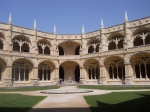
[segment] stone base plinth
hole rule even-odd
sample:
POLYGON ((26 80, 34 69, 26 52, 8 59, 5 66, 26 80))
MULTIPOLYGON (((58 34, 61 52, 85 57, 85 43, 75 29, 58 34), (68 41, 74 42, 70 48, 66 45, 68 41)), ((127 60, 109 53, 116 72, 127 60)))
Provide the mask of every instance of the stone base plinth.
POLYGON ((4 85, 5 87, 9 87, 13 86, 12 83, 12 78, 8 78, 4 79, 4 85))
POLYGON ((88 85, 98 85, 98 80, 96 79, 90 79, 92 80, 87 80, 86 83, 88 85))

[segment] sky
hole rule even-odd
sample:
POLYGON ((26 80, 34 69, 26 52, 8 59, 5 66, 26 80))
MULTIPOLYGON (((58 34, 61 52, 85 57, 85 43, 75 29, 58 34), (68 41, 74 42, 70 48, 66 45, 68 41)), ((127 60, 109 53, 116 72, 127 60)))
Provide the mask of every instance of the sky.
POLYGON ((82 25, 84 25, 85 33, 91 32, 100 29, 100 24, 101 18, 103 19, 105 28, 119 24, 125 23, 124 22, 124 15, 125 9, 127 12, 129 21, 130 21, 150 16, 150 0, 0 0, 0 22, 4 23, 8 23, 8 18, 11 11, 12 17, 12 23, 13 25, 31 29, 33 29, 33 24, 35 19, 36 19, 37 29, 39 31, 51 33, 53 33, 53 28, 55 23, 56 27, 56 33, 59 34, 81 34, 82 30, 82 25))

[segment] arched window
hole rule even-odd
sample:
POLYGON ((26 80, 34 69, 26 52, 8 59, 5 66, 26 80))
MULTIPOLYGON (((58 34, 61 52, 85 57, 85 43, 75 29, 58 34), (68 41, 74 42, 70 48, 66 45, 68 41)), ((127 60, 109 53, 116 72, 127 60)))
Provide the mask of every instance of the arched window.
POLYGON ((99 75, 100 73, 98 63, 93 63, 89 65, 88 70, 89 79, 99 79, 99 75))
POLYGON ((28 37, 22 36, 17 36, 12 40, 13 46, 13 51, 27 52, 31 51, 30 50, 30 41, 26 38, 28 37))
POLYGON ((51 72, 49 65, 45 64, 40 64, 38 68, 38 77, 40 81, 46 81, 51 79, 51 74, 50 76, 51 72))
POLYGON ((97 38, 96 40, 91 40, 88 44, 89 49, 88 47, 88 53, 92 53, 99 52, 99 48, 100 42, 97 38))
POLYGON ((27 64, 23 62, 15 62, 17 63, 13 63, 12 72, 12 80, 15 81, 28 81, 29 79, 29 68, 27 64))
POLYGON ((150 44, 150 29, 146 28, 141 28, 143 29, 138 30, 135 32, 133 38, 134 36, 134 41, 133 42, 134 46, 137 46, 150 44))
POLYGON ((134 67, 135 73, 135 78, 139 78, 140 79, 145 78, 146 79, 150 78, 150 58, 144 57, 145 58, 138 59, 135 63, 134 67))
POLYGON ((50 55, 51 53, 51 49, 50 51, 51 45, 47 40, 41 39, 43 40, 38 41, 37 46, 38 46, 38 50, 39 54, 45 54, 50 55))
POLYGON ((109 66, 109 78, 113 80, 114 79, 124 79, 125 73, 125 68, 123 62, 119 60, 115 60, 111 62, 109 66))
POLYGON ((123 48, 123 44, 124 38, 121 34, 116 35, 118 34, 116 34, 114 35, 110 37, 109 37, 108 41, 109 45, 108 46, 108 50, 111 50, 123 48))

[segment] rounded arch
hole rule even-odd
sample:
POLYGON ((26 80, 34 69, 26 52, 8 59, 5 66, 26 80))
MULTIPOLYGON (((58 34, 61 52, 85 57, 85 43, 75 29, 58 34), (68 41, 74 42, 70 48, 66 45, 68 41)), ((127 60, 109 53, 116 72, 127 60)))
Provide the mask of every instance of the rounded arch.
POLYGON ((150 28, 146 27, 139 27, 132 33, 132 37, 137 34, 141 32, 142 31, 150 31, 150 28))
POLYGON ((3 49, 4 42, 5 38, 3 34, 0 32, 0 49, 3 49))
POLYGON ((62 44, 68 42, 66 43, 70 42, 75 43, 81 46, 82 44, 82 43, 72 40, 64 40, 60 42, 59 42, 56 47, 57 47, 62 44))
POLYGON ((51 80, 51 75, 54 70, 55 66, 52 61, 46 60, 48 61, 45 60, 43 61, 38 64, 38 77, 40 81, 47 81, 51 80))
POLYGON ((44 60, 40 61, 38 65, 42 63, 44 63, 52 66, 50 67, 53 67, 53 69, 56 68, 56 67, 55 63, 49 60, 44 60))
POLYGON ((30 52, 31 40, 30 42, 29 38, 23 35, 16 35, 18 36, 14 36, 13 40, 12 38, 13 47, 13 51, 27 52, 30 52))
POLYGON ((24 35, 16 35, 11 39, 13 40, 18 39, 22 38, 21 39, 25 40, 30 43, 31 43, 30 39, 28 39, 30 38, 24 35))
POLYGON ((121 33, 115 32, 116 33, 112 33, 107 39, 108 46, 108 50, 118 49, 123 48, 123 45, 124 37, 121 33))
POLYGON ((135 30, 132 34, 133 42, 134 46, 138 46, 143 45, 150 44, 150 28, 146 27, 139 27, 139 28, 135 30))
POLYGON ((98 38, 94 37, 90 39, 87 43, 87 45, 91 44, 92 43, 100 43, 100 40, 98 38))
POLYGON ((38 50, 39 54, 46 54, 50 55, 51 53, 51 48, 52 46, 50 42, 46 39, 41 39, 37 42, 38 50))
POLYGON ((94 37, 95 38, 90 39, 87 43, 88 49, 88 53, 92 53, 99 52, 100 40, 94 37))
POLYGON ((100 74, 99 61, 95 59, 88 59, 85 61, 84 62, 83 66, 85 67, 88 79, 91 80, 98 80, 100 78, 100 74))
POLYGON ((0 59, 0 81, 4 80, 3 79, 4 73, 3 72, 5 68, 7 63, 5 62, 6 61, 1 58, 0 59))
POLYGON ((79 82, 80 78, 80 65, 77 63, 79 62, 73 61, 68 60, 70 61, 65 61, 61 63, 60 64, 59 69, 60 67, 59 72, 59 78, 67 83, 70 83, 79 82))
POLYGON ((30 60, 21 58, 22 59, 19 59, 15 60, 12 64, 12 81, 20 81, 18 82, 23 81, 29 81, 31 78, 31 74, 32 76, 31 72, 33 67, 33 62, 32 64, 30 60))
POLYGON ((110 57, 106 57, 104 60, 104 64, 107 65, 111 63, 111 61, 116 59, 124 61, 124 59, 120 56, 108 56, 110 57))
POLYGON ((79 54, 79 52, 80 44, 76 42, 70 41, 65 41, 67 42, 63 42, 59 44, 58 45, 59 54, 64 55, 74 55, 79 54), (77 48, 78 48, 78 49, 77 50, 77 48))
POLYGON ((149 79, 150 77, 150 53, 146 53, 142 52, 144 53, 140 52, 142 53, 137 53, 133 55, 132 55, 130 59, 131 63, 134 73, 132 74, 134 74, 134 78, 137 79, 149 79))
POLYGON ((106 69, 108 73, 108 78, 112 80, 117 80, 115 79, 120 80, 123 82, 121 83, 124 83, 125 73, 124 59, 118 56, 110 56, 106 58, 104 62, 104 63, 106 67, 106 69))
POLYGON ((62 62, 58 65, 62 65, 67 62, 71 62, 75 63, 80 66, 79 62, 78 62, 74 60, 66 60, 62 62))
POLYGON ((130 63, 135 63, 136 60, 141 58, 144 57, 150 57, 150 53, 148 52, 135 52, 137 53, 133 53, 130 57, 130 63))

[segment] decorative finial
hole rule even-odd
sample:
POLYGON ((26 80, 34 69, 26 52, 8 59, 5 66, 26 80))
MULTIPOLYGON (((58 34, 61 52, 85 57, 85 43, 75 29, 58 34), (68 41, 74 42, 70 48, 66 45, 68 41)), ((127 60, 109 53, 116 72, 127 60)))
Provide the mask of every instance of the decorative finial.
POLYGON ((9 19, 8 23, 11 24, 12 24, 12 20, 11 13, 10 11, 9 19))
POLYGON ((128 18, 126 10, 125 11, 125 22, 128 22, 128 18))
POLYGON ((34 21, 34 28, 36 31, 36 18, 34 21))
POLYGON ((84 27, 84 25, 82 25, 82 34, 85 34, 84 27))
POLYGON ((53 34, 56 34, 56 26, 54 24, 54 30, 53 34))
POLYGON ((104 25, 102 17, 101 20, 101 28, 104 28, 104 25))

